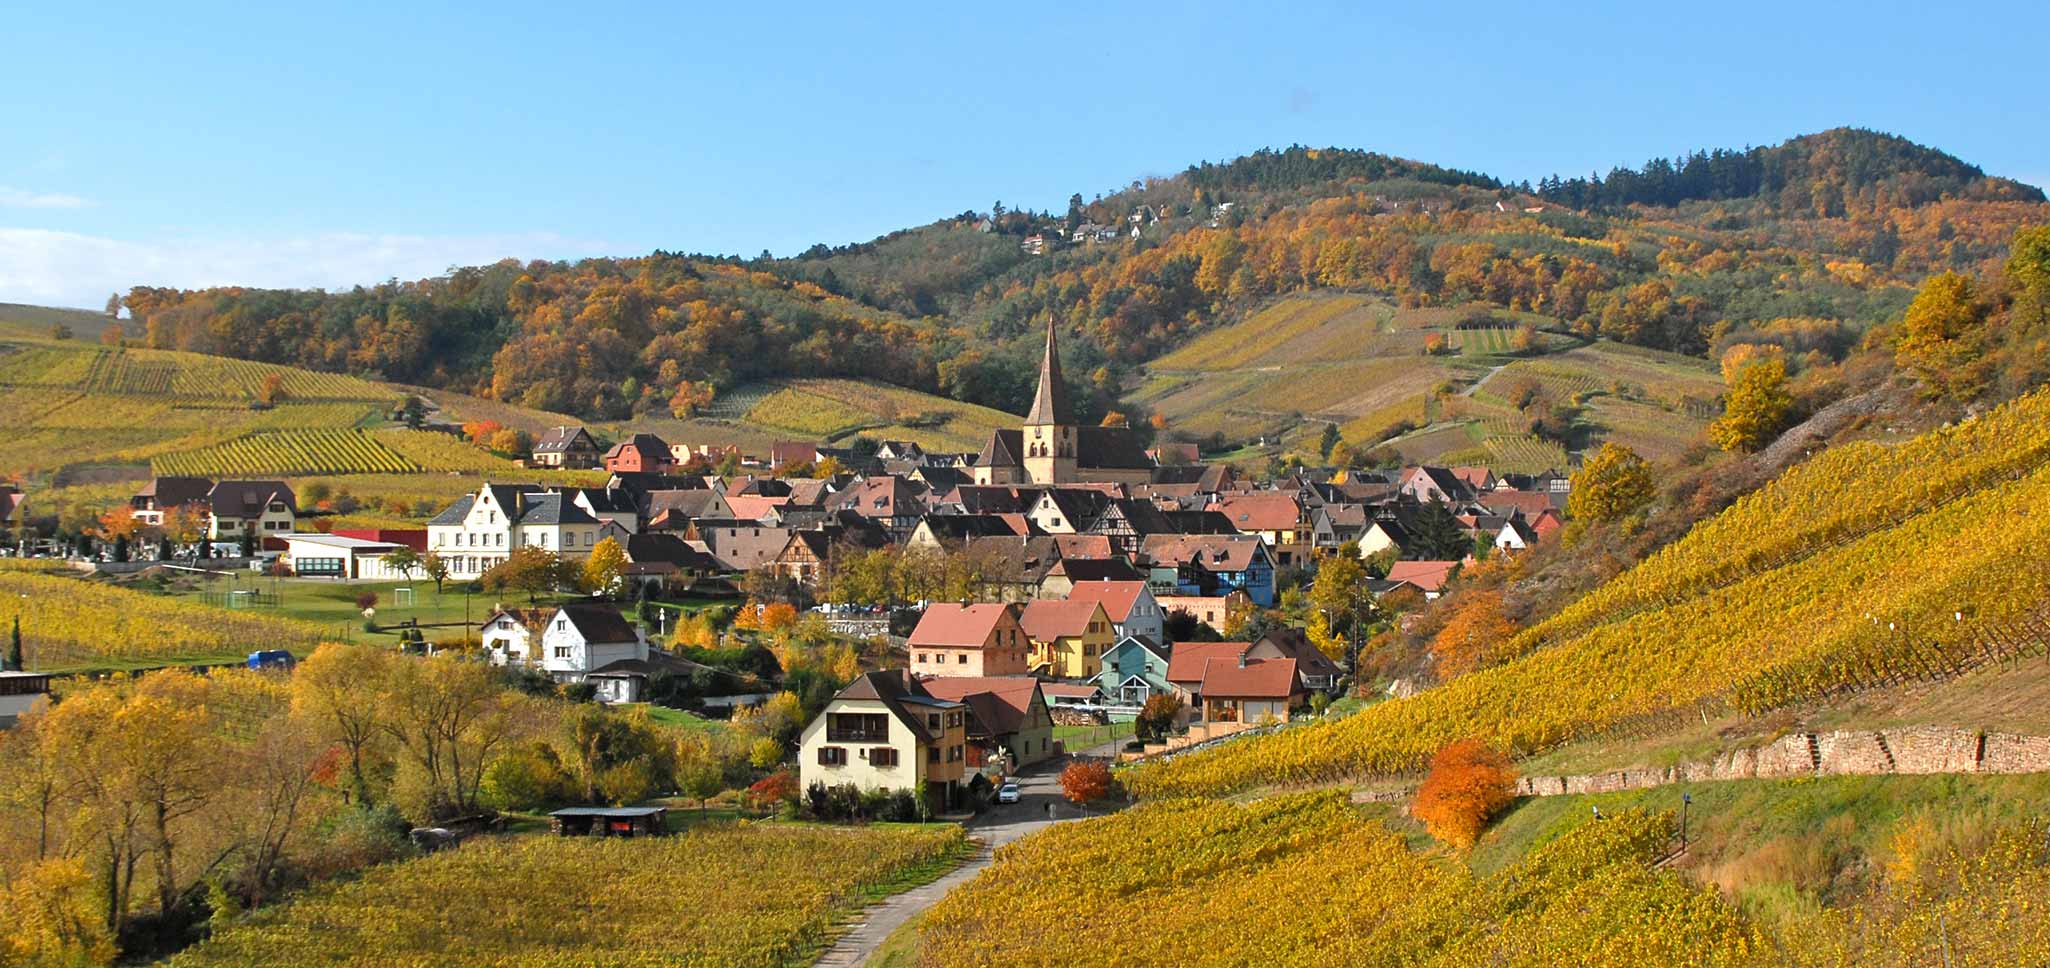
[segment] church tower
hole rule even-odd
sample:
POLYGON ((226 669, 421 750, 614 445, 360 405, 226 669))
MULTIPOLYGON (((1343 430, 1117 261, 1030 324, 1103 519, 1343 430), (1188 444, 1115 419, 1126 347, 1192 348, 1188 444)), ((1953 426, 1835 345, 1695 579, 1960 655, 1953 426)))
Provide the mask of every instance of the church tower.
POLYGON ((1053 321, 1049 318, 1044 354, 1039 373, 1037 391, 1031 408, 1022 425, 1023 464, 1028 478, 1035 484, 1069 483, 1077 480, 1077 430, 1066 384, 1061 375, 1053 321))

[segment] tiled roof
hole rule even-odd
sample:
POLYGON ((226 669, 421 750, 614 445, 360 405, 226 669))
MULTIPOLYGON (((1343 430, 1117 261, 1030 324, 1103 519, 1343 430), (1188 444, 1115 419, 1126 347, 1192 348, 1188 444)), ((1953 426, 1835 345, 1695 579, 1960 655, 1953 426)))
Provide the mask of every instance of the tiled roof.
POLYGON ((909 639, 910 646, 980 647, 987 641, 991 633, 1010 613, 1012 607, 1002 604, 975 604, 933 603, 926 609, 909 639))
POLYGON ((935 698, 967 704, 991 735, 1014 733, 1026 726, 1033 699, 1041 694, 1042 684, 1036 679, 1024 676, 1008 677, 941 677, 922 678, 919 683, 935 698))
POLYGON ((1077 581, 1066 597, 1071 601, 1091 601, 1100 605, 1112 622, 1122 623, 1127 620, 1137 599, 1147 591, 1147 583, 1142 580, 1077 581))
POLYGON ((1250 642, 1187 642, 1174 644, 1169 655, 1168 680, 1172 682, 1194 684, 1203 681, 1207 664, 1213 659, 1225 659, 1233 662, 1251 646, 1250 642))
POLYGON ((1279 531, 1297 528, 1301 518, 1300 506, 1292 493, 1268 491, 1229 495, 1221 498, 1213 508, 1221 513, 1241 532, 1279 531))
POLYGON ((1386 577, 1390 581, 1407 582, 1425 590, 1435 592, 1441 590, 1449 578, 1453 569, 1459 566, 1460 562, 1454 561, 1397 561, 1392 564, 1386 577))
POLYGON ((1098 603, 1090 599, 1074 600, 1037 599, 1026 604, 1020 617, 1020 623, 1029 638, 1036 642, 1048 642, 1061 637, 1081 636, 1087 632, 1089 624, 1102 608, 1098 603))
POLYGON ((1205 699, 1284 699, 1297 692, 1297 664, 1295 659, 1249 659, 1242 664, 1235 658, 1212 658, 1206 664, 1201 683, 1201 693, 1205 699))

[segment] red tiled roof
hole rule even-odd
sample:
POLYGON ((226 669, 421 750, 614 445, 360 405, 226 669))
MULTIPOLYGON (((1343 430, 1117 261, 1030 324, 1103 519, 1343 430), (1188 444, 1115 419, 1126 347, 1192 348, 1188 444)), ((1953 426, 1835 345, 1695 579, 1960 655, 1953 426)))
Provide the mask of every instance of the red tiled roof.
POLYGON ((1112 557, 1112 552, 1109 535, 1087 534, 1059 534, 1052 536, 1054 544, 1062 558, 1080 558, 1095 559, 1112 557))
POLYGON ((1452 570, 1461 563, 1454 561, 1399 561, 1392 564, 1386 577, 1391 581, 1405 581, 1427 591, 1441 591, 1452 570))
POLYGON ((1236 529, 1243 533, 1288 530, 1298 527, 1302 515, 1294 494, 1269 491, 1229 495, 1219 500, 1213 508, 1224 514, 1236 529))
POLYGON ((1236 658, 1214 658, 1207 661, 1201 689, 1204 699, 1284 699, 1297 692, 1296 659, 1252 659, 1241 665, 1236 658))
POLYGON ((1512 511, 1520 511, 1527 517, 1534 517, 1552 507, 1550 496, 1545 494, 1511 490, 1497 490, 1478 496, 1478 503, 1493 513, 1506 514, 1512 511))
POLYGON ((971 604, 936 603, 929 606, 921 617, 909 640, 909 645, 918 646, 980 647, 1009 612, 1009 606, 1002 604, 971 604))
POLYGON ((1143 581, 1087 581, 1075 583, 1067 595, 1068 601, 1093 601, 1100 604, 1111 621, 1118 623, 1126 621, 1137 598, 1147 590, 1147 583, 1143 581))
POLYGON ((1484 466, 1455 466, 1449 469, 1453 475, 1477 491, 1486 487, 1492 476, 1490 469, 1484 466))
POLYGON ((1171 651, 1167 677, 1170 682, 1198 684, 1204 680, 1206 666, 1211 659, 1226 659, 1236 663, 1237 657, 1250 647, 1251 642, 1188 642, 1176 644, 1171 651))
POLYGON ((730 494, 724 497, 724 502, 731 511, 734 519, 744 521, 758 521, 767 518, 774 510, 787 504, 789 500, 787 496, 778 496, 734 495, 730 494))
POLYGON ((1029 639, 1036 642, 1048 642, 1061 637, 1080 636, 1088 632, 1088 625, 1101 609, 1097 602, 1090 600, 1073 601, 1040 599, 1027 603, 1019 620, 1029 639))
POLYGON ((938 677, 921 678, 921 683, 930 694, 939 699, 964 703, 970 706, 992 734, 1014 733, 1025 725, 1032 699, 1043 687, 1039 680, 1026 676, 998 677, 938 677))

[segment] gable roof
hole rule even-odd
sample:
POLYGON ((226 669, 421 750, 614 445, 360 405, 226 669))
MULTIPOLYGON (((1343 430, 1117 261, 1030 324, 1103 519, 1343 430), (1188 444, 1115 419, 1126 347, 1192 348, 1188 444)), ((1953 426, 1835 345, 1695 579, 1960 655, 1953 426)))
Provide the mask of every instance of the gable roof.
POLYGON ((587 643, 605 643, 638 642, 638 635, 635 629, 616 608, 587 604, 571 604, 559 607, 557 614, 567 619, 583 636, 587 643))
POLYGON ((1212 659, 1224 659, 1235 664, 1238 657, 1251 647, 1251 642, 1188 642, 1175 644, 1169 654, 1169 664, 1166 677, 1170 682, 1183 683, 1202 683, 1207 665, 1212 659))
POLYGON ((206 500, 214 485, 210 479, 199 477, 164 476, 154 478, 134 495, 139 498, 152 498, 159 508, 169 509, 206 500))
POLYGON ((1089 631, 1089 625, 1102 608, 1096 601, 1087 599, 1073 600, 1036 599, 1026 604, 1019 620, 1028 638, 1036 642, 1049 642, 1058 638, 1081 636, 1089 631))
POLYGON ((1457 561, 1396 561, 1390 567, 1385 579, 1394 582, 1406 582, 1430 592, 1440 591, 1449 579, 1452 571, 1461 564, 1457 561))
POLYGON ((214 485, 206 496, 213 514, 218 517, 235 518, 261 515, 273 499, 281 500, 296 516, 297 508, 294 493, 283 481, 269 480, 229 481, 225 480, 214 485))
POLYGON ((1070 558, 1064 556, 1049 569, 1049 574, 1057 571, 1063 576, 1076 583, 1130 581, 1143 580, 1145 575, 1122 558, 1115 557, 1097 558, 1070 558))
POLYGON ((1016 536, 1021 534, 1014 522, 1015 515, 977 514, 962 515, 926 515, 922 522, 934 539, 945 541, 964 541, 977 537, 1000 536, 1016 536))
POLYGON ((1207 661, 1201 684, 1201 692, 1206 700, 1218 698, 1243 699, 1285 699, 1299 691, 1296 659, 1248 659, 1242 664, 1234 658, 1213 658, 1207 661))
POLYGON ((1022 431, 1015 429, 999 429, 993 431, 989 440, 976 457, 973 466, 996 468, 1013 468, 1023 466, 1019 455, 1023 453, 1022 431))
POLYGON ((920 743, 929 745, 935 739, 924 723, 924 717, 913 713, 911 708, 932 709, 962 708, 960 703, 940 699, 930 694, 922 683, 898 670, 882 670, 863 674, 834 696, 834 700, 878 701, 912 733, 920 743))
POLYGON ((1123 623, 1130 617, 1131 611, 1138 599, 1149 591, 1145 580, 1094 580, 1076 582, 1067 595, 1069 601, 1091 601, 1099 604, 1113 623, 1123 623))
POLYGON ((1082 427, 1077 429, 1077 466, 1081 468, 1104 469, 1152 469, 1155 463, 1147 456, 1143 442, 1135 430, 1124 427, 1082 427))
POLYGON ((517 524, 525 525, 595 524, 597 519, 581 507, 565 499, 565 495, 558 493, 526 493, 518 496, 520 511, 517 524))
POLYGON ((1023 676, 997 677, 942 677, 920 678, 920 684, 935 698, 966 704, 990 735, 1014 733, 1027 726, 1033 700, 1038 697, 1044 705, 1041 683, 1037 679, 1023 676))
POLYGON ((1257 492, 1228 494, 1219 498, 1212 509, 1222 513, 1238 531, 1244 533, 1289 530, 1298 527, 1301 519, 1301 508, 1294 494, 1280 491, 1257 492))
POLYGON ((431 526, 459 526, 463 524, 476 500, 475 494, 465 494, 451 503, 427 523, 431 526))
POLYGON ((991 603, 973 604, 935 603, 928 606, 908 640, 913 646, 980 647, 987 641, 991 633, 1011 612, 1011 606, 991 603))
POLYGON ((595 449, 595 443, 583 426, 557 426, 549 430, 536 441, 532 448, 534 453, 548 453, 565 452, 581 440, 582 445, 595 449))
POLYGON ((619 443, 606 452, 605 457, 609 460, 630 452, 636 452, 643 463, 650 465, 659 465, 673 462, 673 454, 670 445, 659 437, 651 433, 637 432, 626 440, 619 443))
POLYGON ((1245 571, 1265 555, 1265 546, 1259 537, 1250 535, 1153 535, 1145 538, 1141 551, 1157 564, 1194 565, 1211 572, 1230 572, 1245 571))

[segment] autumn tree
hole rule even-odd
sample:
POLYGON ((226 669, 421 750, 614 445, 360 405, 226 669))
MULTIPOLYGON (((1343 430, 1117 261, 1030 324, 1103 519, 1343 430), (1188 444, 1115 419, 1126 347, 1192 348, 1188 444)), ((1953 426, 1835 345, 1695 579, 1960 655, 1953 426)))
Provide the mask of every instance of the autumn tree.
POLYGON ((394 798, 410 817, 420 820, 437 819, 476 810, 478 788, 484 770, 499 749, 515 737, 522 706, 519 696, 504 688, 490 666, 445 655, 397 658, 389 664, 376 697, 377 725, 390 741, 402 771, 398 780, 407 783, 408 798, 394 798))
POLYGON ((574 562, 567 561, 554 552, 544 549, 528 546, 513 550, 506 559, 486 571, 479 580, 487 588, 502 592, 509 589, 527 592, 530 602, 536 600, 540 594, 576 584, 581 578, 581 571, 574 562))
POLYGON ((1183 703, 1179 695, 1169 692, 1151 694, 1135 718, 1134 725, 1135 736, 1142 741, 1164 739, 1173 728, 1183 708, 1183 703))
POLYGON ((1897 364, 1921 381, 1927 396, 1965 401, 1977 395, 1984 387, 1986 366, 1983 357, 1985 350, 1984 311, 1978 304, 1970 278, 1948 271, 1928 279, 1905 313, 1894 351, 1897 364))
POLYGON ((626 554, 618 541, 611 537, 605 537, 594 546, 582 565, 581 584, 586 591, 596 594, 604 594, 613 590, 625 572, 628 562, 626 554))
POLYGON ((286 393, 284 387, 284 379, 282 373, 272 372, 265 375, 260 382, 258 392, 258 401, 267 406, 274 406, 286 400, 286 393))
POLYGON ((715 390, 710 384, 685 380, 678 383, 675 391, 669 399, 669 405, 673 414, 680 418, 687 418, 695 415, 711 404, 715 396, 715 390))
POLYGON ((402 545, 380 557, 380 561, 383 565, 403 578, 409 578, 421 567, 422 555, 409 546, 402 545))
POLYGON ((419 566, 424 576, 435 582, 437 595, 441 593, 445 582, 451 573, 451 568, 448 562, 436 552, 430 551, 419 559, 419 566))
POLYGON ((1447 680, 1497 662, 1504 647, 1518 630, 1504 614, 1502 593, 1497 589, 1470 592, 1462 596, 1451 616, 1433 639, 1431 649, 1441 679, 1447 680))
POLYGON ((1707 427, 1709 438, 1725 451, 1754 451, 1776 438, 1784 427, 1794 401, 1786 386, 1786 364, 1782 358, 1769 358, 1744 366, 1735 376, 1726 395, 1724 414, 1707 427))
POLYGON ((1464 739, 1448 744, 1433 757, 1428 773, 1410 809, 1434 837, 1461 850, 1473 847, 1489 820, 1514 799, 1516 774, 1506 754, 1476 739, 1464 739))
POLYGON ((392 653, 372 647, 326 643, 297 665, 291 678, 293 711, 306 719, 346 757, 350 797, 359 804, 371 800, 368 764, 383 755, 379 744, 385 736, 378 722, 379 698, 384 690, 384 681, 398 659, 392 653))
POLYGON ((1308 595, 1308 603, 1311 609, 1308 636, 1329 657, 1350 661, 1349 644, 1363 638, 1364 626, 1380 617, 1375 601, 1366 584, 1367 574, 1364 564, 1356 554, 1339 553, 1320 557, 1308 595))
POLYGON ((5 883, 0 883, 0 946, 0 965, 47 966, 80 966, 112 963, 116 954, 114 936, 101 913, 96 910, 92 878, 79 858, 52 858, 33 862, 5 883))
POLYGON ((1101 800, 1111 795, 1115 781, 1110 766, 1099 760, 1090 759, 1077 761, 1064 768, 1059 777, 1059 782, 1064 795, 1075 804, 1084 805, 1101 800))
POLYGON ((1648 464, 1632 448, 1610 441, 1584 462, 1581 470, 1572 476, 1568 506, 1569 514, 1579 520, 1600 523, 1620 520, 1641 511, 1655 497, 1655 487, 1648 464))

